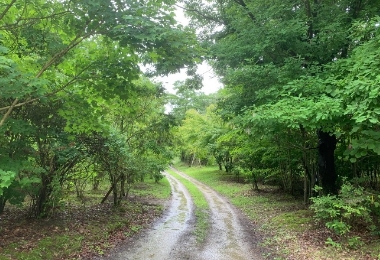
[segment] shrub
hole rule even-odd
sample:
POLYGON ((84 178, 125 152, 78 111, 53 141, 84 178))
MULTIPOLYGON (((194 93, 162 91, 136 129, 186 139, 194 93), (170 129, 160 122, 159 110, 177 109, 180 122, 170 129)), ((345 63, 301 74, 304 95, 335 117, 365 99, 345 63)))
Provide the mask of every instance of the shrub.
POLYGON ((326 227, 334 231, 337 235, 342 236, 348 234, 353 226, 364 226, 368 229, 374 231, 375 227, 372 217, 373 210, 379 207, 379 203, 375 202, 372 196, 367 195, 362 187, 355 187, 346 181, 342 186, 339 195, 328 195, 311 198, 313 204, 309 207, 314 211, 316 220, 325 223, 326 227))

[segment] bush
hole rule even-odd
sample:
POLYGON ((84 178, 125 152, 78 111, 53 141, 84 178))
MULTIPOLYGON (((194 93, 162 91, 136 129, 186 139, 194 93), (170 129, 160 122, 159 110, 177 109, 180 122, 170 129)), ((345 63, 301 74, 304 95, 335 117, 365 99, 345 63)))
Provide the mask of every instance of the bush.
POLYGON ((351 183, 346 182, 342 185, 340 195, 328 195, 311 198, 313 204, 309 207, 314 211, 316 220, 325 223, 326 227, 334 231, 338 236, 342 236, 348 234, 352 227, 365 227, 369 230, 374 231, 376 228, 372 217, 375 209, 378 210, 379 206, 379 203, 374 201, 374 197, 364 193, 364 189, 361 187, 356 188, 351 183))

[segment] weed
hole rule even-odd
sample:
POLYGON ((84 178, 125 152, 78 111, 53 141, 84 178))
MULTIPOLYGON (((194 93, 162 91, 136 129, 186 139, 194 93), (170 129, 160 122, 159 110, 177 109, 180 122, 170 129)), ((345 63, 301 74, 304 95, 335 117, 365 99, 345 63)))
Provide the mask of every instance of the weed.
POLYGON ((136 233, 142 229, 142 226, 140 225, 133 225, 132 227, 131 225, 131 229, 130 227, 131 231, 133 231, 135 233, 136 233))
MULTIPOLYGON (((66 259, 76 251, 81 248, 81 244, 83 237, 79 236, 59 235, 55 235, 57 236, 46 237, 40 240, 35 247, 30 250, 24 251, 19 251, 12 254, 12 258, 23 260, 51 259, 66 259)), ((15 248, 16 244, 11 244, 5 249, 5 253, 10 249, 9 246, 15 248)), ((19 247, 24 245, 18 244, 19 247)), ((1 255, 0 259, 2 259, 1 255)))
POLYGON ((196 209, 195 211, 195 215, 197 219, 197 227, 195 231, 197 243, 201 243, 206 239, 208 231, 209 225, 209 216, 208 211, 199 209, 196 209))
POLYGON ((333 241, 331 237, 328 237, 326 241, 325 240, 325 244, 337 249, 342 249, 342 247, 340 243, 338 242, 333 241))
POLYGON ((114 221, 110 222, 107 226, 108 233, 112 233, 124 227, 125 226, 127 226, 129 222, 127 221, 122 221, 118 220, 120 221, 114 221))
POLYGON ((350 237, 347 242, 349 247, 353 249, 357 249, 363 246, 364 244, 364 243, 361 239, 360 237, 356 236, 354 237, 350 237))
POLYGON ((102 255, 104 255, 104 251, 103 250, 100 246, 96 245, 94 248, 97 254, 102 255))

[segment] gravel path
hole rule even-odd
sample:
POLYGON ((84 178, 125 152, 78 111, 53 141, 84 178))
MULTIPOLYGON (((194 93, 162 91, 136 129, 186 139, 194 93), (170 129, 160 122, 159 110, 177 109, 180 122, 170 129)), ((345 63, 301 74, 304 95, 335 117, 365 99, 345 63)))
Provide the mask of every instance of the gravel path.
POLYGON ((254 228, 246 218, 229 203, 229 201, 207 186, 200 182, 173 168, 176 173, 190 181, 203 193, 210 207, 210 230, 204 245, 198 245, 193 234, 195 220, 193 203, 190 195, 182 183, 168 173, 165 174, 169 181, 172 189, 172 197, 171 202, 163 218, 142 234, 139 239, 128 245, 123 249, 107 258, 110 260, 143 260, 147 259, 162 260, 249 260, 258 260, 262 259, 260 250, 256 248, 257 240, 254 232, 254 228))

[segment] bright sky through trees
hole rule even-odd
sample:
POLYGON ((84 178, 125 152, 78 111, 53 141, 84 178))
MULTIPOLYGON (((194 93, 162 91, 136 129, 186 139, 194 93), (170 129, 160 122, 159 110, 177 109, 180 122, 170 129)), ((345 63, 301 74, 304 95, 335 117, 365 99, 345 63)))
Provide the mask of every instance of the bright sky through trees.
MULTIPOLYGON (((222 83, 221 83, 211 67, 204 61, 198 68, 197 72, 203 77, 203 88, 200 90, 206 94, 214 93, 218 91, 222 87, 222 83)), ((175 92, 173 88, 176 81, 182 81, 187 78, 186 71, 182 69, 180 73, 172 74, 165 77, 161 77, 157 78, 158 82, 162 82, 167 91, 174 94, 175 92)), ((176 7, 176 18, 178 22, 185 26, 188 24, 188 18, 186 18, 181 8, 176 7)))

